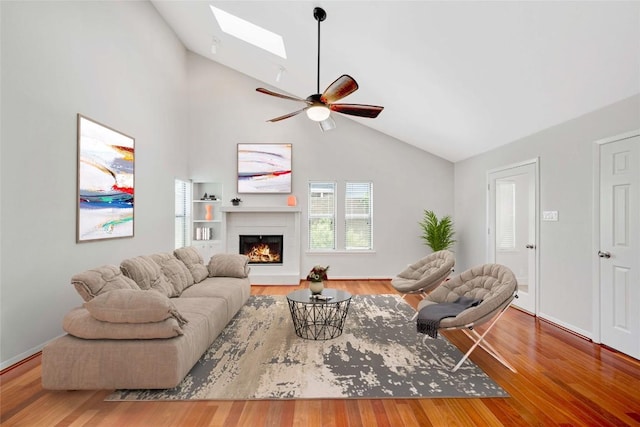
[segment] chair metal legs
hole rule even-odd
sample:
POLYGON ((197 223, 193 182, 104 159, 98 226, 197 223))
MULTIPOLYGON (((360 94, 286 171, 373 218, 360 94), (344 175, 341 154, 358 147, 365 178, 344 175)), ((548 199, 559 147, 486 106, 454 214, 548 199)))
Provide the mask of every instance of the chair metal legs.
POLYGON ((487 328, 482 335, 470 327, 463 330, 467 336, 472 339, 474 343, 467 352, 451 371, 455 372, 469 356, 478 345, 482 347, 497 360, 513 372, 517 373, 516 369, 509 363, 506 360, 494 347, 484 340, 485 337, 500 318, 506 311, 510 304, 507 304, 495 318, 487 328))

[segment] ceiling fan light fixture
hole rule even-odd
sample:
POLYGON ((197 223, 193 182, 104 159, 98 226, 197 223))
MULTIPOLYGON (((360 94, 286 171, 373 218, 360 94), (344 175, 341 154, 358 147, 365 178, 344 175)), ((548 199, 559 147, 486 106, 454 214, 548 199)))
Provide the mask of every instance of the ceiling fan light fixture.
POLYGON ((321 104, 310 106, 306 111, 307 116, 310 120, 318 122, 322 122, 328 119, 330 115, 330 110, 325 105, 321 104))
MULTIPOLYGON (((331 111, 338 113, 361 117, 375 118, 384 108, 379 106, 360 104, 340 104, 336 102, 357 90, 359 85, 351 76, 344 74, 337 79, 326 88, 324 92, 320 93, 320 23, 326 19, 326 12, 317 6, 314 10, 314 17, 318 23, 318 46, 317 79, 316 93, 309 96, 305 99, 279 93, 263 88, 256 88, 258 92, 285 99, 306 103, 305 107, 293 112, 268 120, 270 122, 277 122, 297 115, 305 111, 308 119, 318 122, 322 131, 333 130, 337 126, 330 116, 331 111)), ((277 82, 283 76, 279 73, 276 78, 277 82)))
POLYGON ((324 132, 335 129, 336 128, 336 124, 332 117, 330 115, 326 120, 318 122, 321 130, 324 132))

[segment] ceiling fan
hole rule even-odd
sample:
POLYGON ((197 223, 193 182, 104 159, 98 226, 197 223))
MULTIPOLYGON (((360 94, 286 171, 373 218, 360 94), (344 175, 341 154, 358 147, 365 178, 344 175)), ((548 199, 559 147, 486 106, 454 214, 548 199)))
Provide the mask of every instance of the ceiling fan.
POLYGON ((305 103, 305 107, 299 110, 268 120, 270 122, 275 122, 292 117, 304 111, 311 120, 319 122, 320 126, 323 131, 335 128, 335 124, 330 116, 330 112, 333 111, 344 114, 369 118, 373 118, 377 117, 384 107, 371 105, 334 103, 337 101, 356 91, 359 87, 356 81, 350 76, 346 74, 341 76, 328 86, 326 90, 321 94, 319 93, 320 83, 320 23, 326 19, 326 13, 321 7, 315 7, 313 13, 314 17, 318 23, 318 48, 317 71, 317 93, 311 95, 304 99, 274 92, 264 88, 256 88, 258 92, 277 97, 305 103))

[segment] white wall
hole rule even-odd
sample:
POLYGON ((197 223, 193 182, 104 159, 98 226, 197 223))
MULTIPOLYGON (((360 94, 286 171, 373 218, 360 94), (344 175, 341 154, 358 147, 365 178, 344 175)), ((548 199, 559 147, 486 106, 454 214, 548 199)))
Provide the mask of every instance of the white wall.
POLYGON ((596 255, 592 247, 592 145, 596 140, 640 128, 640 95, 638 95, 527 137, 497 149, 455 164, 455 218, 457 233, 457 268, 467 268, 486 261, 486 175, 488 170, 534 158, 540 157, 540 211, 559 210, 559 222, 541 222, 539 232, 540 275, 539 280, 540 314, 586 336, 592 335, 592 263, 596 255))
POLYGON ((187 177, 186 138, 186 50, 148 2, 3 2, 1 6, 1 105, 1 251, 0 255, 1 329, 1 368, 35 352, 47 341, 62 333, 62 318, 69 309, 82 303, 69 281, 73 274, 101 264, 117 264, 126 257, 173 249, 173 181, 175 176, 187 177), (81 113, 135 138, 135 238, 76 244, 76 113, 81 113))
MULTIPOLYGON (((419 237, 421 233, 418 223, 422 218, 423 209, 433 209, 438 215, 453 214, 453 164, 449 162, 335 114, 337 129, 324 133, 303 114, 277 123, 267 123, 266 120, 301 108, 297 103, 260 94, 254 90, 265 84, 194 54, 188 53, 189 84, 189 124, 190 170, 194 179, 220 182, 224 183, 224 203, 235 196, 237 143, 292 143, 292 187, 302 211, 302 260, 301 271, 305 276, 314 264, 331 265, 330 278, 355 278, 392 277, 410 263, 431 252, 419 237), (347 180, 372 180, 374 188, 374 239, 375 253, 367 254, 324 253, 311 255, 304 250, 308 247, 306 215, 308 183, 310 181, 337 181, 339 191, 347 180)), ((263 206, 286 205, 287 195, 252 195, 242 194, 243 206, 263 206)))

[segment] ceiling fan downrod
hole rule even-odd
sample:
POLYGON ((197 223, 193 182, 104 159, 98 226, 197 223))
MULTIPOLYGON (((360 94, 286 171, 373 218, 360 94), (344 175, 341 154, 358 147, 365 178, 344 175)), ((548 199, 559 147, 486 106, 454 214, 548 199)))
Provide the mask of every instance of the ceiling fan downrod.
POLYGON ((313 11, 313 17, 317 20, 318 24, 317 51, 317 88, 316 93, 319 94, 320 92, 320 23, 326 19, 326 14, 325 10, 319 7, 315 7, 313 11))

